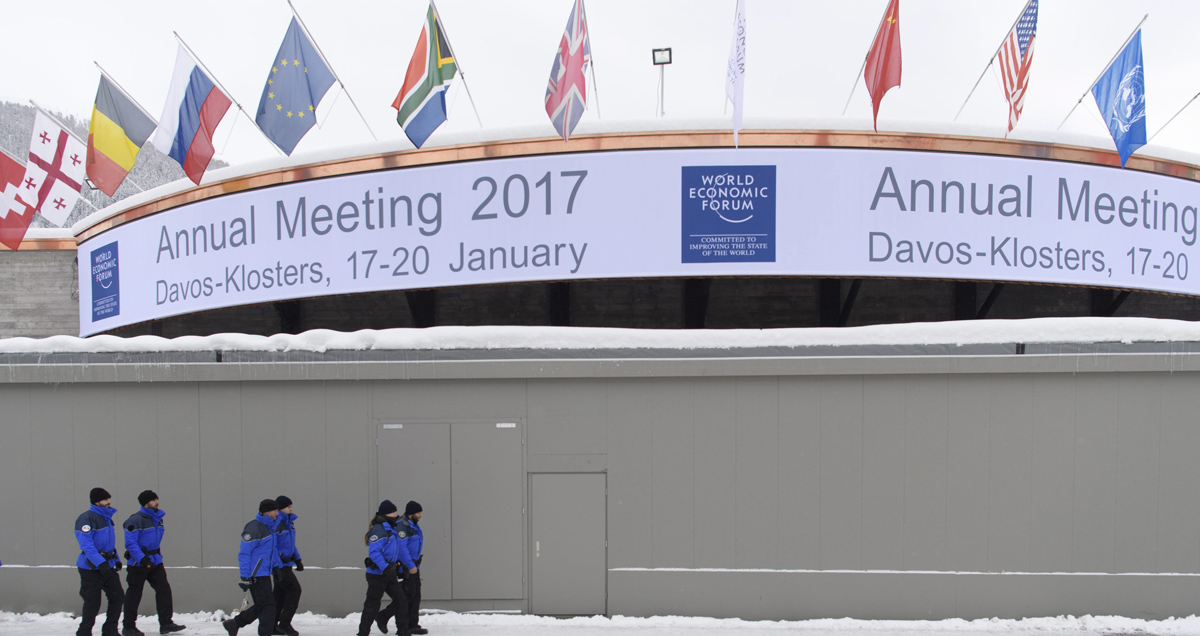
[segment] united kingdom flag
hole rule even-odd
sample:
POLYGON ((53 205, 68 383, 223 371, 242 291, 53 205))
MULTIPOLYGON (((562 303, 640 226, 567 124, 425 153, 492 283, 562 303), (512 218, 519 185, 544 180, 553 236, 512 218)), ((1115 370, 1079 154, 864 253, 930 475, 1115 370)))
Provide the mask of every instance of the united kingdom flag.
POLYGON ((586 109, 586 84, 585 73, 590 62, 590 46, 583 8, 583 0, 575 0, 567 25, 551 70, 545 100, 546 111, 555 129, 564 140, 568 139, 586 109))

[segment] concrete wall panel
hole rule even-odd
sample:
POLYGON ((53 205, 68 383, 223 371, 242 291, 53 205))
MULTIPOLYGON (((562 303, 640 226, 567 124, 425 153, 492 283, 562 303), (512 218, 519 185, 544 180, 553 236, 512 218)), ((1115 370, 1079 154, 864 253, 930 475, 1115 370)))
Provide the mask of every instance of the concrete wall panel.
POLYGON ((986 492, 988 503, 988 571, 1006 571, 1029 572, 1031 567, 1029 549, 1031 540, 1032 400, 1032 379, 1028 376, 1004 376, 992 378, 990 383, 991 401, 988 413, 989 421, 989 486, 986 492))
POLYGON ((862 568, 879 570, 903 570, 906 559, 906 516, 909 503, 906 497, 906 399, 905 382, 888 377, 871 377, 862 379, 863 388, 862 403, 863 420, 861 441, 862 451, 862 568))
MULTIPOLYGON (((808 379, 779 378, 779 501, 778 512, 779 534, 779 567, 787 569, 818 569, 820 561, 820 507, 821 493, 820 386, 808 379)), ((706 387, 705 392, 714 390, 706 387)))
POLYGON ((988 492, 990 479, 989 470, 989 415, 992 399, 988 389, 990 378, 983 376, 951 376, 949 380, 947 402, 948 423, 947 442, 948 455, 947 476, 947 543, 948 569, 956 571, 988 571, 989 509, 988 492))
POLYGON ((1157 527, 1160 539, 1154 571, 1200 573, 1200 534, 1194 531, 1200 524, 1200 480, 1200 426, 1196 426, 1196 414, 1200 412, 1200 391, 1195 390, 1195 379, 1186 374, 1172 374, 1158 377, 1162 391, 1162 419, 1160 440, 1160 476, 1158 498, 1169 505, 1158 505, 1157 527))
POLYGON ((712 500, 704 493, 697 493, 694 487, 694 383, 689 379, 671 379, 665 381, 653 406, 651 431, 652 441, 651 465, 652 469, 650 530, 652 534, 652 567, 694 567, 694 533, 709 531, 713 522, 723 516, 720 503, 712 500))
POLYGON ((737 568, 777 568, 779 535, 778 518, 779 483, 778 475, 779 420, 778 409, 778 382, 776 378, 741 378, 736 380, 736 478, 734 536, 738 537, 735 547, 737 568))
MULTIPOLYGON (((199 387, 194 383, 153 387, 151 399, 156 408, 157 475, 152 485, 140 486, 137 492, 147 488, 154 490, 160 497, 160 505, 167 514, 163 521, 168 529, 163 542, 164 558, 169 565, 198 567, 202 565, 202 532, 205 513, 202 494, 203 473, 200 454, 199 387)), ((134 399, 127 394, 128 385, 118 388, 118 403, 134 399)))
POLYGON ((607 427, 606 384, 583 379, 529 381, 528 390, 528 453, 532 455, 553 454, 603 454, 607 452, 606 441, 607 427))
POLYGON ((1077 384, 1075 394, 1075 435, 1073 500, 1072 566, 1071 571, 1092 572, 1115 572, 1115 555, 1116 475, 1119 405, 1119 376, 1103 375, 1077 384))
POLYGON ((652 537, 644 525, 652 516, 652 416, 655 393, 654 388, 644 381, 621 379, 608 381, 607 408, 609 415, 608 451, 609 455, 608 503, 609 537, 609 567, 648 567, 653 558, 652 537))
POLYGON ((1033 386, 1032 421, 1032 465, 1030 571, 1043 572, 1063 572, 1071 570, 1072 509, 1063 503, 1072 500, 1074 483, 1074 440, 1075 436, 1074 399, 1077 376, 1049 375, 1036 379, 1033 386))
POLYGON ((821 443, 821 492, 820 511, 821 525, 820 544, 821 552, 820 569, 860 569, 864 567, 862 559, 863 519, 863 382, 861 377, 823 379, 816 382, 820 385, 821 443))
POLYGON ((255 508, 251 508, 248 500, 258 501, 253 494, 245 494, 243 484, 242 399, 243 386, 236 383, 201 383, 198 387, 199 406, 200 454, 202 473, 200 502, 203 507, 203 515, 200 519, 202 560, 203 567, 237 566, 237 539, 246 522, 252 519, 255 508))
MULTIPOLYGON (((737 418, 736 387, 725 379, 701 378, 693 381, 694 453, 693 466, 696 531, 692 533, 694 549, 694 567, 717 568, 736 568, 736 542, 729 541, 723 533, 710 528, 710 523, 720 527, 718 503, 735 501, 736 483, 736 428, 733 424, 737 418)), ((609 477, 609 503, 611 511, 613 481, 621 478, 614 470, 609 477)), ((610 528, 616 528, 617 522, 610 515, 610 528)))
POLYGON ((1117 478, 1116 500, 1114 569, 1119 572, 1153 572, 1157 565, 1156 550, 1159 539, 1158 525, 1160 433, 1161 421, 1161 378, 1156 375, 1121 374, 1119 389, 1116 474, 1117 478))
MULTIPOLYGON (((311 502, 305 507, 324 506, 328 539, 324 553, 316 553, 312 563, 329 567, 358 567, 366 555, 366 549, 360 540, 346 541, 344 537, 361 538, 382 497, 372 498, 375 477, 373 473, 376 430, 371 415, 371 397, 374 387, 373 383, 331 382, 326 391, 326 404, 323 412, 326 443, 324 461, 327 473, 327 499, 323 502, 311 502)), ((312 548, 305 546, 303 553, 307 559, 312 548)))
POLYGON ((41 488, 34 488, 33 435, 31 394, 25 387, 0 386, 0 431, 5 432, 0 438, 0 466, 4 472, 0 482, 0 499, 9 513, 0 516, 0 537, 4 537, 0 553, 0 561, 12 564, 33 564, 35 555, 35 501, 41 488))
POLYGON ((73 533, 74 522, 78 515, 88 508, 88 492, 90 485, 80 492, 78 467, 75 462, 77 452, 73 435, 72 411, 74 406, 71 401, 72 386, 39 385, 28 388, 31 403, 32 459, 34 492, 33 513, 36 529, 56 528, 57 532, 36 532, 31 565, 74 565, 79 552, 73 533))
POLYGON ((904 498, 903 567, 894 569, 923 570, 948 570, 947 532, 948 412, 947 408, 949 384, 946 376, 906 377, 903 383, 904 396, 896 404, 904 404, 904 470, 903 474, 904 498))

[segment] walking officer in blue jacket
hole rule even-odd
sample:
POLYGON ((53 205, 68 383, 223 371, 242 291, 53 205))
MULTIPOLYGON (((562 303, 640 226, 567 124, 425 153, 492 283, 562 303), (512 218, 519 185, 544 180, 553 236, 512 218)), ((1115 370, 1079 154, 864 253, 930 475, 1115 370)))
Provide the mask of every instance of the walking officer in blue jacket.
POLYGON ((115 528, 112 519, 116 512, 111 506, 111 496, 105 489, 97 487, 89 492, 90 509, 78 517, 75 524, 75 535, 81 551, 77 564, 81 581, 80 594, 84 601, 77 636, 90 636, 100 608, 102 590, 107 599, 107 615, 101 631, 103 636, 117 636, 118 624, 125 596, 117 572, 123 567, 117 556, 115 544, 115 528))
POLYGON ((172 594, 161 553, 161 544, 164 532, 163 518, 166 514, 159 509, 159 496, 151 490, 145 490, 137 496, 141 509, 128 518, 123 525, 125 534, 125 557, 128 563, 124 612, 124 626, 121 636, 145 636, 136 626, 138 611, 145 583, 149 582, 155 593, 156 605, 161 635, 183 631, 185 627, 174 623, 172 594))
POLYGON ((407 568, 407 574, 404 578, 402 588, 407 601, 409 633, 416 635, 428 634, 428 630, 419 625, 419 609, 421 598, 420 566, 422 561, 423 535, 419 522, 423 513, 423 507, 416 501, 409 501, 406 507, 404 516, 400 521, 397 527, 402 538, 399 558, 403 568, 407 568))
POLYGON ((292 514, 293 506, 292 500, 286 496, 278 496, 275 501, 279 508, 278 524, 275 531, 276 547, 282 565, 273 571, 274 585, 274 598, 278 615, 275 633, 290 636, 298 636, 299 632, 292 627, 291 622, 297 609, 302 590, 299 582, 293 571, 300 572, 305 569, 296 545, 295 526, 296 515, 292 514))
POLYGON ((223 626, 231 636, 257 619, 259 636, 272 636, 275 627, 276 610, 272 587, 272 571, 281 565, 275 539, 275 531, 278 524, 278 504, 272 499, 264 499, 259 505, 259 514, 243 528, 238 559, 241 579, 239 585, 244 591, 249 591, 254 604, 233 618, 222 622, 223 626))
POLYGON ((388 633, 387 625, 392 616, 396 617, 397 635, 407 636, 407 612, 406 603, 399 580, 398 562, 401 546, 396 527, 399 509, 389 500, 384 500, 379 507, 364 538, 369 553, 365 560, 368 588, 360 621, 358 636, 369 636, 372 622, 376 623, 381 632, 388 633), (384 592, 393 600, 383 611, 379 610, 384 592))

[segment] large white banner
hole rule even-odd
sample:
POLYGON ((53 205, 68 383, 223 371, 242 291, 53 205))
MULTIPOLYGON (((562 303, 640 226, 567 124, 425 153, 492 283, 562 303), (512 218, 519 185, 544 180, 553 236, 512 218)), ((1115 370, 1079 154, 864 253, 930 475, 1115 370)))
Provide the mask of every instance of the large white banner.
POLYGON ((1200 275, 1189 272, 1195 254, 1200 183, 1119 169, 1028 159, 881 150, 791 148, 637 151, 529 157, 403 169, 289 184, 197 202, 121 225, 79 246, 81 336, 172 315, 239 305, 325 295, 512 282, 637 277, 778 275, 931 278, 1045 282, 1200 294, 1200 275))

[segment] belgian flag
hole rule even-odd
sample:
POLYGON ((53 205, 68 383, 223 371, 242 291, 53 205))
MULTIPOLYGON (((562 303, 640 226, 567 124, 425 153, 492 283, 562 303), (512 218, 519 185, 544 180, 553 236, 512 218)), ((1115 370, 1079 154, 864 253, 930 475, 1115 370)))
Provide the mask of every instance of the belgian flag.
POLYGON ((91 182, 108 196, 112 196, 134 166, 137 154, 158 124, 115 84, 102 74, 90 123, 86 163, 86 172, 91 182))

